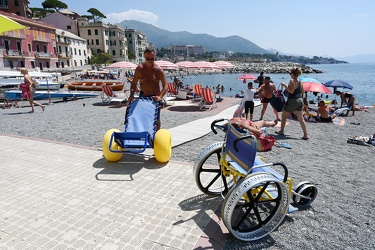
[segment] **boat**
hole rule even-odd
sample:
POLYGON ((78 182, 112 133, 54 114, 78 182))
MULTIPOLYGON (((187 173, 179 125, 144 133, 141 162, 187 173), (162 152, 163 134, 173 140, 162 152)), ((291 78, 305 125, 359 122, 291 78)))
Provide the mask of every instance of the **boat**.
MULTIPOLYGON (((35 72, 31 71, 30 70, 29 75, 36 79, 40 82, 40 86, 37 90, 57 90, 64 87, 65 86, 61 83, 57 82, 57 78, 53 75, 49 73, 39 72, 35 72)), ((23 75, 18 71, 0 71, 0 88, 5 89, 17 88, 18 90, 20 83, 24 82, 23 78, 23 75)))
POLYGON ((111 87, 113 91, 118 91, 123 90, 124 86, 124 82, 120 80, 97 79, 96 79, 86 79, 82 80, 77 80, 71 81, 67 83, 68 90, 92 91, 102 91, 102 85, 104 84, 111 87))
MULTIPOLYGON (((95 97, 99 95, 99 93, 90 92, 68 91, 53 91, 41 90, 37 90, 34 94, 34 100, 50 99, 54 99, 75 98, 86 98, 95 97)), ((22 92, 19 90, 6 90, 2 92, 6 100, 11 101, 18 101, 22 100, 22 92)))

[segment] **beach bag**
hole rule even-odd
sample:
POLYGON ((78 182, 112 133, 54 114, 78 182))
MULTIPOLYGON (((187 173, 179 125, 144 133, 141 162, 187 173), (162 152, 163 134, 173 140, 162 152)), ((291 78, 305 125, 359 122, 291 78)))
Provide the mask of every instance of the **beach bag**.
POLYGON ((258 136, 256 134, 257 142, 257 151, 260 152, 268 151, 272 149, 272 148, 275 143, 275 138, 273 136, 269 136, 265 135, 262 132, 262 134, 258 136))
POLYGON ((37 79, 33 78, 32 77, 32 82, 35 89, 38 89, 40 87, 40 83, 37 79))
POLYGON ((279 89, 274 93, 270 102, 270 103, 274 109, 278 112, 280 112, 282 111, 285 104, 285 99, 281 89, 279 89))

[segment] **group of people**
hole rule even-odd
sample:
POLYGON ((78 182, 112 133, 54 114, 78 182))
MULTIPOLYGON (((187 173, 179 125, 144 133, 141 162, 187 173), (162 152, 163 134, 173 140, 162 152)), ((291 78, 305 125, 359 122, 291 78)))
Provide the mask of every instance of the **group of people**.
MULTIPOLYGON (((307 140, 308 136, 305 120, 309 114, 308 109, 308 105, 306 96, 307 96, 302 83, 298 78, 302 73, 301 68, 293 68, 290 73, 291 78, 289 84, 281 83, 281 85, 287 92, 287 99, 282 112, 281 119, 276 109, 272 107, 274 113, 277 121, 281 121, 281 129, 275 132, 280 135, 284 135, 284 131, 286 123, 286 119, 293 114, 300 123, 303 133, 302 139, 307 140)), ((259 83, 259 87, 255 89, 252 82, 248 82, 248 87, 244 93, 244 118, 253 121, 254 105, 254 97, 257 93, 261 100, 262 108, 260 116, 260 120, 263 120, 264 115, 273 96, 277 89, 268 76, 264 77, 264 72, 261 72, 257 79, 253 82, 259 83)), ((336 115, 334 113, 335 109, 327 104, 322 100, 318 104, 318 108, 316 116, 317 121, 324 122, 332 122, 336 115)), ((355 111, 355 104, 354 106, 355 96, 348 92, 335 91, 335 94, 341 98, 341 107, 346 104, 348 108, 347 113, 352 110, 354 116, 355 111)))

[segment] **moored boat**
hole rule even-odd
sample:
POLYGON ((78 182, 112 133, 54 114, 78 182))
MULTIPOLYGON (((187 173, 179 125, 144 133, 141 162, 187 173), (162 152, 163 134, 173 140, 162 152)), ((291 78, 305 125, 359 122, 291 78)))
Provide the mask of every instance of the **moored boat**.
MULTIPOLYGON (((51 99, 75 98, 84 98, 95 97, 99 95, 99 93, 89 92, 67 91, 51 91, 37 90, 34 94, 34 100, 51 99)), ((6 100, 13 101, 17 101, 22 100, 22 92, 19 90, 8 90, 3 92, 6 100)))
POLYGON ((111 87, 113 91, 118 91, 123 90, 124 86, 124 82, 120 80, 112 80, 92 79, 88 79, 86 80, 77 80, 68 82, 67 85, 69 90, 93 91, 100 91, 102 90, 102 86, 103 84, 111 87))
MULTIPOLYGON (((37 79, 40 83, 39 90, 57 90, 61 88, 63 88, 63 84, 56 81, 56 77, 49 73, 40 72, 36 72, 30 71, 29 73, 32 77, 37 79)), ((0 71, 0 88, 6 89, 13 88, 19 88, 20 82, 21 84, 24 80, 23 79, 23 75, 18 71, 0 71)))

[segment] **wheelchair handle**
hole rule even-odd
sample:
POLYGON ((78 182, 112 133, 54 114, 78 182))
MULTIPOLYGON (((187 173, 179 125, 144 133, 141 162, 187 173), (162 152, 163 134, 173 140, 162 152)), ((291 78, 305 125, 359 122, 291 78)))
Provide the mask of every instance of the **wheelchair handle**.
POLYGON ((224 121, 226 119, 221 118, 219 119, 214 120, 211 124, 211 129, 214 134, 217 134, 217 132, 215 128, 216 123, 224 121))
POLYGON ((273 166, 281 166, 284 170, 284 175, 283 182, 287 182, 288 174, 288 170, 286 166, 287 165, 282 164, 284 163, 278 162, 277 163, 273 163, 273 166))
POLYGON ((246 135, 248 136, 245 136, 238 138, 233 141, 233 146, 236 152, 237 152, 238 154, 239 150, 237 146, 238 141, 251 138, 255 137, 252 135, 246 135))

